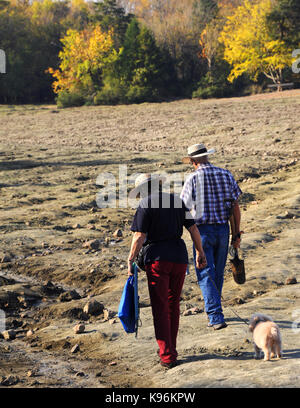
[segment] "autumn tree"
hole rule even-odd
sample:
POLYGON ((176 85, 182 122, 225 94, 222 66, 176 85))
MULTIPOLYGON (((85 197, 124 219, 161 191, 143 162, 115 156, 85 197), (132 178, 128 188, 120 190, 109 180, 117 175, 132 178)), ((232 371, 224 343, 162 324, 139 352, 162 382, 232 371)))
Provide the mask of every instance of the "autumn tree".
POLYGON ((244 1, 243 5, 239 6, 234 14, 229 17, 220 36, 220 40, 224 45, 224 59, 233 66, 228 79, 232 81, 246 72, 254 81, 257 81, 259 74, 263 73, 266 77, 270 79, 275 83, 280 84, 283 79, 283 70, 291 65, 292 60, 291 55, 291 51, 281 39, 274 40, 271 35, 267 23, 267 15, 272 11, 272 0, 262 0, 252 3, 248 0, 244 1))
POLYGON ((82 97, 86 97, 99 89, 102 85, 102 79, 103 71, 106 65, 111 63, 117 55, 113 47, 112 30, 104 34, 99 26, 87 28, 79 32, 72 29, 68 30, 66 35, 61 41, 63 45, 63 49, 59 54, 60 62, 59 69, 55 70, 50 67, 48 71, 52 74, 55 79, 53 84, 54 92, 60 96, 61 92, 64 98, 66 92, 72 94, 72 93, 81 95, 82 97))

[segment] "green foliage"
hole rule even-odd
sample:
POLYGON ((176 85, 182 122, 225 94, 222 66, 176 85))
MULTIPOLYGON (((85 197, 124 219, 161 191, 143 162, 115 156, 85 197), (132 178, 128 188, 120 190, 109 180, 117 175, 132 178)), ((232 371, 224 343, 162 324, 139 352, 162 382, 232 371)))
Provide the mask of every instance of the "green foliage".
POLYGON ((100 3, 101 2, 94 3, 94 7, 95 13, 93 17, 93 20, 100 24, 103 31, 108 32, 112 27, 114 30, 114 44, 117 50, 122 46, 124 39, 125 33, 130 22, 133 16, 132 14, 126 14, 124 9, 118 6, 116 0, 104 0, 100 3))
POLYGON ((95 105, 113 105, 118 104, 127 103, 126 94, 126 88, 121 82, 118 78, 115 78, 108 76, 104 80, 104 84, 100 91, 97 92, 93 100, 95 105))
POLYGON ((94 99, 95 104, 139 103, 146 101, 157 101, 171 95, 168 85, 176 82, 175 72, 166 53, 163 53, 157 45, 151 31, 138 23, 136 19, 133 18, 126 31, 123 46, 119 55, 115 62, 109 68, 104 76, 104 87, 99 91, 94 99))
POLYGON ((300 15, 300 4, 299 0, 277 0, 273 8, 267 17, 267 22, 271 33, 275 40, 281 40, 285 42, 289 45, 296 48, 300 46, 300 31, 299 27, 300 15))
POLYGON ((198 88, 192 93, 192 98, 202 98, 200 99, 214 98, 227 97, 233 95, 237 90, 234 85, 228 82, 227 77, 230 71, 230 66, 221 60, 218 60, 212 68, 201 80, 198 84, 198 88))
POLYGON ((57 107, 60 108, 76 107, 84 105, 85 101, 85 99, 83 95, 78 92, 74 92, 62 91, 58 94, 56 101, 57 103, 57 107))

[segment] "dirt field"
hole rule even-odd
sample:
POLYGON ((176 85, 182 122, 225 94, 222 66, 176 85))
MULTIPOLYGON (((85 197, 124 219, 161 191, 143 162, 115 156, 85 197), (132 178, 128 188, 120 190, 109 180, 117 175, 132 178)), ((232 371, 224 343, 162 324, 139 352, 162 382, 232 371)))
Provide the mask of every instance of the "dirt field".
POLYGON ((300 135, 300 90, 249 97, 201 101, 191 100, 113 107, 87 107, 59 110, 54 106, 0 106, 0 307, 6 330, 11 330, 12 339, 0 339, 0 387, 283 387, 300 387, 300 310, 299 273, 300 135), (243 285, 234 284, 228 262, 223 293, 224 312, 228 327, 218 332, 208 329, 201 292, 197 284, 192 259, 192 250, 188 232, 184 234, 190 257, 190 270, 182 293, 180 331, 178 339, 179 365, 167 372, 158 364, 150 304, 145 276, 141 272, 139 280, 142 325, 137 339, 125 333, 116 315, 123 287, 127 278, 126 262, 131 240, 130 224, 135 210, 128 208, 97 208, 96 198, 102 186, 96 185, 97 175, 110 172, 119 180, 119 165, 127 165, 128 176, 140 172, 165 172, 169 174, 188 174, 192 169, 180 161, 188 146, 198 141, 217 149, 210 162, 231 170, 244 193, 241 199, 243 239, 240 254, 245 259, 247 282, 243 285), (248 320, 253 312, 261 312, 272 316, 280 328, 283 340, 283 359, 266 362, 254 359, 250 333, 234 312, 248 320), (94 315, 84 312, 84 305, 94 299, 104 305, 105 311, 94 315), (80 321, 86 326, 83 333, 75 334, 73 328, 80 321), (200 313, 190 315, 184 311, 196 306, 200 308, 200 313), (122 230, 122 237, 113 236, 116 229, 122 230), (91 247, 86 242, 97 240, 91 247))

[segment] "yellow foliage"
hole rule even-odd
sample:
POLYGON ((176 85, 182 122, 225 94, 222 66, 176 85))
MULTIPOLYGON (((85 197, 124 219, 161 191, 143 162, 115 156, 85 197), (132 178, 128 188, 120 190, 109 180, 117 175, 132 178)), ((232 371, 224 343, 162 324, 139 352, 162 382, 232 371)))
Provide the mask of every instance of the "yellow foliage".
POLYGON ((106 33, 101 30, 100 25, 93 28, 86 29, 80 32, 73 29, 68 30, 65 37, 61 41, 63 45, 63 50, 58 54, 61 62, 58 71, 50 67, 47 71, 56 79, 53 84, 54 93, 58 93, 63 90, 71 90, 78 87, 85 88, 89 88, 93 83, 92 76, 96 75, 100 76, 105 65, 113 61, 117 54, 113 47, 113 30, 106 33))
POLYGON ((259 0, 255 3, 245 0, 243 4, 237 8, 234 14, 228 17, 225 25, 219 39, 225 46, 224 55, 224 59, 232 65, 232 69, 228 79, 231 82, 246 71, 252 79, 257 80, 259 74, 263 73, 275 82, 280 82, 282 78, 282 69, 292 64, 291 51, 282 41, 272 39, 268 30, 266 22, 266 17, 272 8, 273 0, 259 0))

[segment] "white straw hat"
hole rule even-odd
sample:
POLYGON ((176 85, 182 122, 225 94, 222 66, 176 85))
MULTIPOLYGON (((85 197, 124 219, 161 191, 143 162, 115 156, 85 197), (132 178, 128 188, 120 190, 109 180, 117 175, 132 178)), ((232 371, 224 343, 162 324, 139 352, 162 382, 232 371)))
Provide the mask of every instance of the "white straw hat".
POLYGON ((152 182, 164 182, 167 178, 158 174, 142 173, 136 178, 135 183, 135 188, 130 191, 129 194, 129 198, 136 198, 138 193, 142 192, 141 191, 145 186, 147 184, 151 181, 152 182))
POLYGON ((187 153, 188 155, 181 160, 185 163, 189 163, 190 161, 190 159, 194 159, 209 155, 215 153, 215 149, 213 149, 207 150, 207 149, 204 144, 200 143, 201 144, 195 144, 191 146, 188 147, 187 153))

